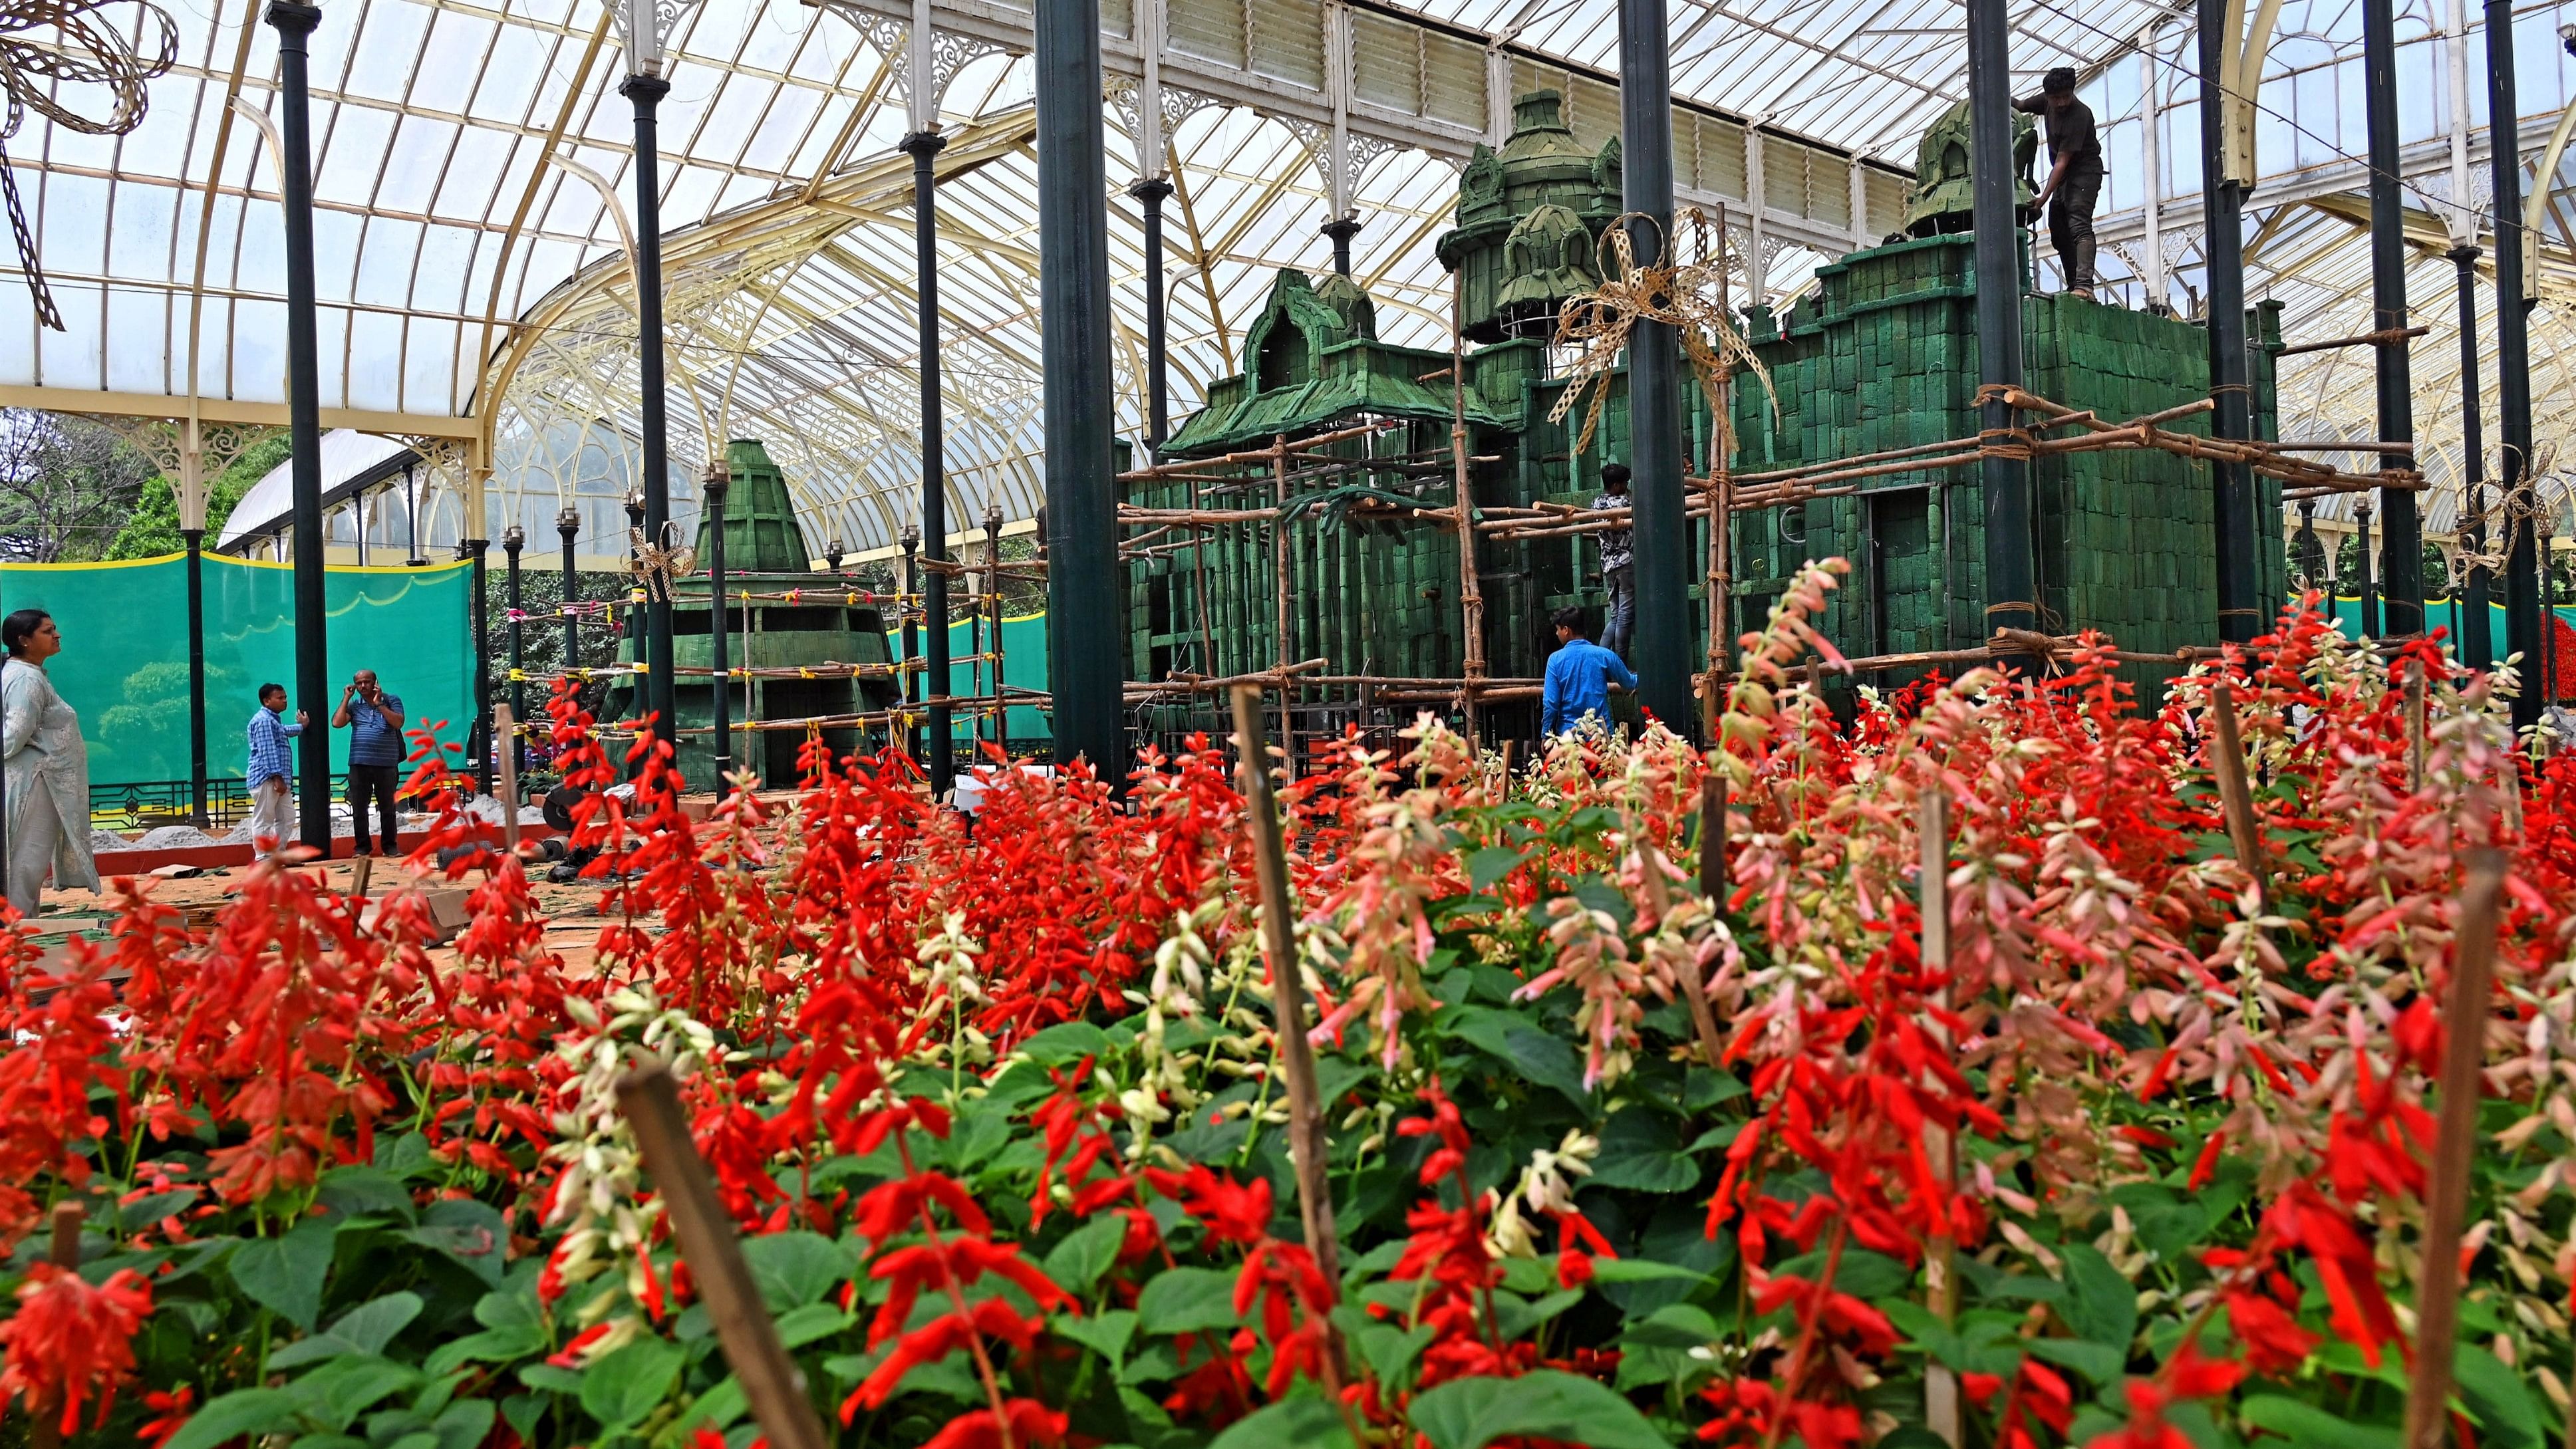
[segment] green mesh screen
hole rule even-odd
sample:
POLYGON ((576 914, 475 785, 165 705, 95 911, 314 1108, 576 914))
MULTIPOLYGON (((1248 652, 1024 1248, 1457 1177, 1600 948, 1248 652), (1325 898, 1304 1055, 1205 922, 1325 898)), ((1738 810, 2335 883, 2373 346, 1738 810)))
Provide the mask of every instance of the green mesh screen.
MULTIPOLYGON (((1041 613, 1003 618, 1002 682, 1008 689, 1048 690, 1047 650, 1047 616, 1041 613)), ((990 695, 993 686, 989 663, 965 662, 965 656, 977 652, 976 620, 951 620, 950 639, 952 695, 990 695)), ((1035 705, 1013 705, 1007 710, 1010 736, 1015 745, 1043 743, 1051 738, 1049 721, 1035 705)), ((970 739, 975 721, 960 716, 952 726, 961 747, 970 739)), ((897 660, 905 658, 903 634, 898 628, 889 631, 889 649, 897 660)))
MULTIPOLYGON (((81 717, 93 785, 179 780, 190 776, 188 619, 185 556, 96 564, 0 565, 0 613, 33 606, 53 614, 63 635, 64 651, 46 665, 57 689, 81 717)), ((411 727, 446 721, 441 738, 461 744, 470 721, 473 659, 468 616, 472 565, 463 562, 427 568, 332 568, 326 571, 330 692, 325 699, 297 701, 324 727, 342 686, 359 667, 375 669, 384 688, 404 699, 411 727)), ((203 561, 209 773, 240 776, 246 763, 244 731, 260 682, 279 682, 295 692, 292 567, 206 555, 203 561)), ((333 771, 344 769, 348 731, 333 731, 333 771)))

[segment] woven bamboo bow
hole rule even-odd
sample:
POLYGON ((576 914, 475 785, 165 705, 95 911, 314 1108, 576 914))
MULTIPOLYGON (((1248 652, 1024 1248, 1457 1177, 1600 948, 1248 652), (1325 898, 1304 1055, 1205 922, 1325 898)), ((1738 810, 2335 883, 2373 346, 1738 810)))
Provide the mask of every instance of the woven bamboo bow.
POLYGON ((1697 238, 1698 260, 1683 266, 1667 261, 1642 266, 1637 263, 1628 223, 1635 221, 1660 230, 1653 218, 1637 211, 1624 214, 1606 226, 1598 243, 1605 280, 1592 294, 1568 299, 1561 308, 1555 343, 1584 349, 1568 371, 1568 384, 1548 416, 1551 423, 1561 423, 1589 390, 1591 399, 1575 453, 1587 448, 1597 428, 1610 376, 1638 321, 1660 322, 1675 327, 1712 413, 1725 423, 1718 382, 1731 365, 1747 367, 1771 390, 1767 372, 1710 295, 1724 268, 1723 252, 1710 253, 1708 216, 1694 207, 1688 214, 1697 238))
POLYGON ((678 524, 671 522, 664 525, 662 546, 651 545, 641 529, 630 529, 630 544, 634 554, 629 567, 645 589, 666 603, 672 599, 671 582, 674 576, 694 573, 696 558, 695 548, 681 545, 677 541, 678 524))

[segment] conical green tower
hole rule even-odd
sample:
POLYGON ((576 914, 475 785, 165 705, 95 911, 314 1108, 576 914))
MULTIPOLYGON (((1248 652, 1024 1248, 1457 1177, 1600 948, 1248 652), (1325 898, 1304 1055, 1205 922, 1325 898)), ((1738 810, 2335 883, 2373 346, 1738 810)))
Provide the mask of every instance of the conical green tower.
MULTIPOLYGON (((813 557, 803 536, 784 477, 759 439, 735 439, 729 444, 725 456, 731 482, 725 493, 722 514, 727 572, 766 573, 802 572, 813 568, 813 557)), ((702 561, 712 557, 710 530, 719 522, 713 511, 703 513, 695 546, 702 561)))

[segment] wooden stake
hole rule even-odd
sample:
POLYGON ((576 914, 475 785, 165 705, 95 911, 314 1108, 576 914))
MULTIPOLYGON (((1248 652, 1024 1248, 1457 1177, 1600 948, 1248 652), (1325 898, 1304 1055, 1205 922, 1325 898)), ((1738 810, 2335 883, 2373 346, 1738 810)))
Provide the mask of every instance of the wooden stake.
POLYGON ((2405 668, 2404 702, 2408 755, 2408 778, 2410 789, 2420 789, 2423 782, 2427 744, 2427 685, 2422 660, 2409 658, 2405 668))
POLYGON ((773 1449, 824 1449, 828 1441, 807 1394, 804 1378, 783 1348, 694 1142, 670 1072, 659 1064, 627 1073, 616 1085, 620 1107, 633 1129, 643 1160, 667 1205, 681 1252, 756 1421, 773 1449))
MULTIPOLYGON (((519 819, 516 722, 508 704, 496 704, 493 709, 495 738, 507 743, 498 750, 500 798, 504 852, 515 857, 519 844, 520 832, 519 819)), ((724 782, 717 783, 717 796, 720 802, 725 790, 724 782)))
POLYGON ((2211 729, 2205 746, 2219 790, 2226 827, 2240 867, 2268 900, 2269 889, 2261 842, 2254 817, 2240 733, 2232 698, 2232 684, 2221 680, 2213 691, 2210 710, 2211 729))
POLYGON ((2459 1256, 2468 1181, 2476 1148, 2486 1030, 2492 1011, 2490 995, 2501 891, 2508 864, 2506 853, 2490 847, 2470 850, 2459 904, 2453 968, 2444 1007, 2446 1038, 2440 1085, 2439 1122, 2428 1184, 2416 1310, 2418 1327, 2401 1449, 2440 1449, 2446 1437, 2460 1274, 2459 1256))
POLYGON ((1288 873, 1281 828, 1270 784, 1261 721, 1262 692, 1254 686, 1237 686, 1232 693, 1240 771, 1263 908, 1263 936, 1272 976, 1278 1035, 1291 1112, 1289 1140, 1307 1243, 1330 1291, 1337 1297, 1341 1278, 1337 1232, 1327 1173, 1327 1139, 1308 1033, 1308 1012, 1292 925, 1295 902, 1288 873))
MULTIPOLYGON (((1725 791, 1723 781, 1713 772, 1703 775, 1700 798, 1700 847, 1699 886, 1713 916, 1719 911, 1725 877, 1725 791)), ((1703 1061, 1713 1070, 1722 1069, 1725 1044, 1711 1007, 1695 952, 1684 956, 1681 966, 1686 1003, 1703 1061)), ((1660 866, 1650 849, 1646 863, 1651 870, 1660 866)))
MULTIPOLYGON (((76 1272, 80 1262, 80 1235, 86 1212, 79 1202, 66 1201, 55 1204, 50 1215, 50 1236, 48 1260, 55 1268, 76 1272)), ((61 1442, 61 1410, 58 1402, 50 1401, 45 1407, 34 1411, 34 1422, 28 1441, 31 1449, 55 1449, 61 1442)))
POLYGON ((360 855, 355 859, 350 893, 353 898, 362 901, 368 897, 374 859, 373 855, 360 855))
MULTIPOLYGON (((1918 883, 1920 955, 1925 974, 1946 970, 1949 963, 1947 936, 1948 898, 1947 894, 1948 838, 1946 797, 1937 786, 1922 792, 1920 820, 1920 859, 1918 883)), ((1925 1387, 1926 1427, 1954 1449, 1964 1441, 1958 1379, 1949 1367, 1936 1361, 1927 1365, 1925 1387)), ((1956 1311, 1955 1242, 1945 1234, 1931 1237, 1926 1258, 1927 1307, 1946 1324, 1956 1311)), ((1928 1121, 1922 1129, 1926 1154, 1946 1186, 1955 1177, 1955 1144, 1948 1129, 1928 1121)), ((1947 1046, 1948 1028, 1936 1021, 1926 1024, 1930 1034, 1947 1046)))

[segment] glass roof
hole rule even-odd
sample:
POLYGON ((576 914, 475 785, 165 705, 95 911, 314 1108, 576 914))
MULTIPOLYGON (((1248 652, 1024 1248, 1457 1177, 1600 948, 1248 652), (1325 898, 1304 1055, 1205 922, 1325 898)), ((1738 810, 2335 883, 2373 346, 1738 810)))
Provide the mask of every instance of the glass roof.
MULTIPOLYGON (((606 436, 632 449, 636 338, 625 258, 632 134, 616 32, 596 0, 332 0, 311 44, 323 396, 329 425, 464 443, 432 454, 451 488, 478 457, 493 465, 494 513, 542 532, 587 476, 537 439, 606 436)), ((660 134, 674 470, 686 478, 725 436, 760 436, 787 471, 814 539, 877 547, 917 510, 915 323, 904 27, 911 0, 704 0, 678 23, 660 134)), ((1144 309, 1133 94, 1145 26, 1161 25, 1171 199, 1165 220, 1175 415, 1236 364, 1242 329, 1278 266, 1327 267, 1333 105, 1351 118, 1344 201, 1359 216, 1354 265, 1390 340, 1445 347, 1449 282, 1432 251, 1455 194, 1457 167, 1512 89, 1563 85, 1578 135, 1615 131, 1615 0, 1109 0, 1111 240, 1122 433, 1141 433, 1144 309)), ((88 137, 32 117, 8 146, 67 331, 41 330, 22 287, 0 287, 0 397, 89 410, 268 416, 283 398, 283 286, 274 158, 275 38, 252 0, 162 0, 180 32, 179 58, 132 135, 88 137)), ((1922 129, 1965 92, 1957 0, 1671 0, 1672 73, 1687 132, 1686 196, 1728 201, 1739 244, 1752 241, 1742 194, 1763 176, 1762 284, 1777 297, 1797 292, 1818 262, 1887 228, 1922 129)), ((1028 517, 1040 501, 1034 163, 1025 0, 938 0, 942 352, 952 521, 1028 517)), ((2279 300, 2293 342, 2369 330, 2368 253, 2349 210, 2363 185, 2358 0, 2285 0, 2259 98, 2259 185, 2248 207, 2249 294, 2279 300)), ((2198 298, 2198 127, 2189 5, 2156 0, 2043 0, 2010 4, 2017 80, 2066 64, 2082 73, 2110 150, 2103 269, 2115 297, 2147 302, 2145 110, 2157 111, 2162 299, 2187 312, 2198 298)), ((2438 489, 2460 477, 2449 175, 2451 0, 2400 0, 2408 198, 2426 233, 2410 269, 2418 425, 2438 489)), ((2532 349, 2544 449, 2576 420, 2565 360, 2575 261, 2564 167, 2550 207, 2532 349)), ((2284 360, 2284 435, 2352 437, 2374 429, 2368 352, 2349 348, 2284 360)), ((2516 8, 2525 148, 2537 151, 2576 81, 2554 31, 2575 3, 2516 8)), ((2485 127, 2482 15, 2469 7, 2472 134, 2485 127)), ((623 518, 593 506, 604 545, 623 518)), ((2483 204, 2482 146, 2466 200, 2483 204)))

